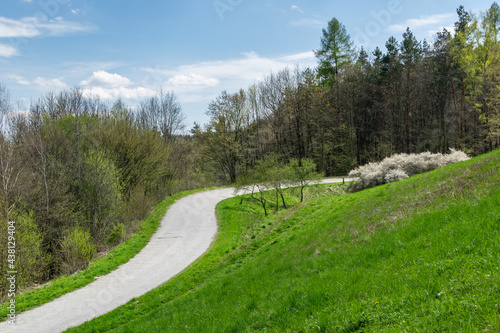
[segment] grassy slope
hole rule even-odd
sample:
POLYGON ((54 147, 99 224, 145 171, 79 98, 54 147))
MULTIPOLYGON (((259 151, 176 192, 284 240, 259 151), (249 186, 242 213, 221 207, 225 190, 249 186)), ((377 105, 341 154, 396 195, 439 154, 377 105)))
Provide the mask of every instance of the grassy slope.
POLYGON ((218 206, 220 233, 211 251, 182 274, 160 288, 102 317, 75 329, 79 332, 111 331, 116 332, 189 332, 300 331, 304 332, 405 331, 500 331, 500 174, 500 150, 484 156, 402 181, 346 196, 316 198, 299 207, 265 219, 254 202, 247 201, 242 206, 237 198, 224 201, 218 206))
MULTIPOLYGON (((96 277, 106 275, 128 261, 138 253, 147 243, 158 227, 169 206, 180 198, 202 190, 194 190, 177 194, 167 198, 155 207, 150 216, 140 223, 138 231, 134 235, 111 251, 105 256, 99 258, 91 262, 88 269, 69 276, 65 276, 51 281, 40 288, 28 291, 18 295, 16 298, 16 311, 19 313, 37 307, 65 294, 80 288, 94 281, 96 277)), ((7 302, 0 305, 0 321, 5 321, 8 312, 7 302)))

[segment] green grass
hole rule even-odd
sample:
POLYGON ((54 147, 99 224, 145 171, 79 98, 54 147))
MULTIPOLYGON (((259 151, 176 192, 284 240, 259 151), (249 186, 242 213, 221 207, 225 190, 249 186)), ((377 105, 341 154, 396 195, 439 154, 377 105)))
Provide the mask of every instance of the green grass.
POLYGON ((219 204, 217 210, 220 226, 217 238, 209 252, 181 274, 161 287, 103 316, 69 331, 78 332, 244 332, 253 331, 298 332, 500 332, 500 150, 489 154, 399 182, 344 196, 310 196, 306 203, 265 218, 257 203, 247 197, 240 206, 240 198, 232 198, 219 204))
MULTIPOLYGON (((16 300, 16 311, 19 313, 37 307, 65 294, 80 288, 94 281, 97 277, 105 275, 116 269, 119 266, 125 263, 141 251, 148 242, 157 229, 169 206, 180 198, 204 190, 194 190, 177 194, 169 197, 155 207, 149 217, 139 223, 138 231, 131 237, 104 256, 98 258, 90 263, 88 269, 69 276, 65 276, 51 281, 40 288, 31 290, 17 295, 16 300)), ((7 314, 7 302, 0 305, 0 321, 5 321, 7 314)))

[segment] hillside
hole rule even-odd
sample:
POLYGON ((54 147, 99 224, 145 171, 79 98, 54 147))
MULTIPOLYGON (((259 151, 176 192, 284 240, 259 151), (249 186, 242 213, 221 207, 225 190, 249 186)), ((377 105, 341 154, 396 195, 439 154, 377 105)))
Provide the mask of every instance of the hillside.
MULTIPOLYGON (((220 229, 217 239, 208 253, 184 272, 160 288, 106 315, 73 330, 77 332, 182 332, 233 332, 256 331, 344 332, 459 331, 500 331, 500 285, 499 281, 500 243, 500 150, 489 154, 399 182, 344 196, 326 195, 309 199, 303 204, 266 218, 255 203, 247 197, 226 200, 218 205, 220 229)), ((332 185, 319 187, 325 193, 336 192, 332 185)))

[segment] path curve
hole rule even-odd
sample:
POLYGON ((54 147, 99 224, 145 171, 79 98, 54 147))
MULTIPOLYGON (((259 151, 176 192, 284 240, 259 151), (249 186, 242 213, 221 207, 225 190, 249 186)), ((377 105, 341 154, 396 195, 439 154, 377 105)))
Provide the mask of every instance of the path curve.
MULTIPOLYGON (((234 196, 234 189, 226 188, 197 193, 180 199, 169 208, 158 229, 144 249, 133 258, 109 274, 98 278, 89 285, 60 297, 51 302, 29 311, 17 315, 15 325, 4 322, 0 323, 0 332, 11 333, 51 333, 62 332, 71 327, 77 326, 87 321, 104 314, 160 286, 182 271, 208 250, 217 233, 217 223, 215 215, 215 207, 220 201, 234 196)), ((342 179, 325 179, 323 183, 342 182, 342 179)))

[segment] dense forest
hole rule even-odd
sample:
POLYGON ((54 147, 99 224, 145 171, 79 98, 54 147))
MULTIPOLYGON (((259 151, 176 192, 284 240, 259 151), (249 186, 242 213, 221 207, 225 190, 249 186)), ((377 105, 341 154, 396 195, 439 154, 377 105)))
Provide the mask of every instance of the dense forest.
MULTIPOLYGON (((383 50, 378 48, 369 54, 364 49, 356 50, 344 26, 335 18, 324 29, 317 52, 318 67, 313 69, 284 69, 247 88, 234 92, 223 91, 208 107, 209 122, 186 131, 182 109, 174 93, 162 91, 132 108, 119 101, 109 105, 94 98, 85 97, 80 89, 47 94, 32 103, 27 113, 13 112, 7 88, 0 86, 0 250, 7 259, 7 229, 9 221, 16 221, 18 288, 23 288, 85 268, 91 259, 124 240, 136 230, 138 224, 163 197, 185 190, 215 185, 235 183, 240 177, 270 161, 315 165, 317 172, 330 176, 345 175, 356 166, 379 160, 396 153, 445 152, 454 147, 475 156, 500 147, 500 51, 499 47, 500 7, 494 3, 486 12, 477 15, 459 7, 454 30, 437 32, 434 42, 418 41, 408 28, 399 40, 391 36, 383 50)), ((7 271, 5 260, 0 263, 1 275, 7 271)), ((1 285, 0 296, 5 296, 5 286, 1 285)))

